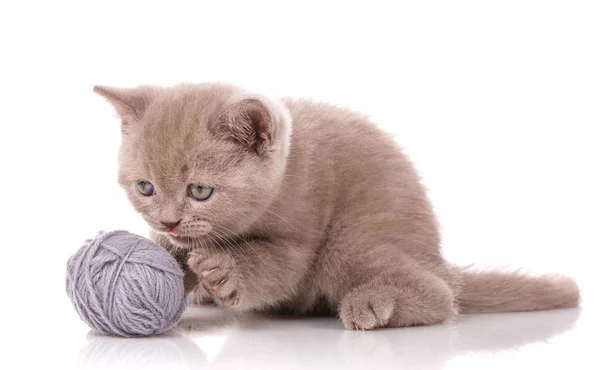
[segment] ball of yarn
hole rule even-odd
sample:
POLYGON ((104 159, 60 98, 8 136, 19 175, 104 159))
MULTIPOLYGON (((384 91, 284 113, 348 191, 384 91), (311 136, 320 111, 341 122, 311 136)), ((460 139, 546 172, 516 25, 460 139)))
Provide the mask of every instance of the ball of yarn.
POLYGON ((67 293, 80 317, 92 328, 105 334, 129 337, 154 335, 167 331, 177 323, 185 308, 184 275, 180 267, 173 257, 164 249, 146 238, 124 231, 114 231, 100 234, 87 242, 68 260, 66 283, 67 293))

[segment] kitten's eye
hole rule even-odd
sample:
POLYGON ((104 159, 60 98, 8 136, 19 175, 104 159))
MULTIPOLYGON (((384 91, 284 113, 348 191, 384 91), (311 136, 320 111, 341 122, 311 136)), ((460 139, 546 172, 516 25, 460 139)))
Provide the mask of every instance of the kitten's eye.
POLYGON ((155 194, 155 189, 153 184, 147 181, 140 181, 136 184, 139 192, 141 194, 145 196, 151 196, 155 194))
POLYGON ((206 186, 199 185, 197 184, 190 184, 188 188, 188 192, 189 196, 199 201, 204 201, 210 198, 214 190, 214 188, 206 186))

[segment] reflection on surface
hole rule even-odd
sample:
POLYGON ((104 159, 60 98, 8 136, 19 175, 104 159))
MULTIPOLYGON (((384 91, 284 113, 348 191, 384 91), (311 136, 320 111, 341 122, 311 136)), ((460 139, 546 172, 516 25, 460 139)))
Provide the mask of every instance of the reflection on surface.
POLYGON ((344 330, 338 320, 330 318, 288 318, 253 315, 234 315, 216 308, 192 307, 184 316, 178 329, 165 336, 143 339, 125 339, 90 336, 87 347, 81 352, 80 365, 84 368, 200 368, 204 367, 223 368, 274 368, 297 369, 311 367, 344 368, 364 368, 375 365, 379 368, 410 368, 418 364, 419 368, 441 369, 449 359, 467 353, 490 352, 517 348, 529 343, 543 341, 570 330, 580 315, 579 309, 525 313, 476 315, 461 316, 452 324, 434 326, 359 332, 344 330))
POLYGON ((88 334, 86 347, 79 353, 77 361, 77 368, 84 369, 186 369, 194 368, 206 362, 204 353, 191 338, 174 331, 164 335, 148 338, 118 338, 99 335, 92 333, 88 334))

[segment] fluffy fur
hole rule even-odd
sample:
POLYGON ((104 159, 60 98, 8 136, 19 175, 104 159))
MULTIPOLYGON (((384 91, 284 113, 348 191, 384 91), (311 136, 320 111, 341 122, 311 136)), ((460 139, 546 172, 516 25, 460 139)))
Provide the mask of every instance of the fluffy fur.
POLYGON ((186 286, 195 292, 198 301, 244 310, 304 314, 337 312, 348 329, 372 329, 384 326, 428 325, 442 322, 461 312, 489 312, 535 310, 577 306, 579 298, 578 288, 571 279, 559 276, 535 277, 509 273, 464 271, 449 264, 441 257, 439 231, 429 202, 413 167, 393 140, 362 116, 352 111, 310 101, 287 99, 277 101, 225 84, 198 84, 165 88, 148 86, 126 89, 95 86, 94 90, 113 104, 122 120, 123 139, 119 159, 119 181, 133 205, 151 227, 152 238, 176 256, 187 271, 186 286), (188 184, 212 186, 215 190, 210 200, 197 201, 186 194, 188 184), (157 190, 154 196, 142 196, 135 187, 139 180, 151 181, 157 190), (178 227, 169 230, 160 222, 178 222, 178 227))

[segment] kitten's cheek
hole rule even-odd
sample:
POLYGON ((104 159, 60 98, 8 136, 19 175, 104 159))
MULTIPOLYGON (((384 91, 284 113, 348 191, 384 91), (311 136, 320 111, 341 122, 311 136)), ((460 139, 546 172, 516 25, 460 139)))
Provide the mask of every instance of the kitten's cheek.
POLYGON ((209 233, 213 230, 213 226, 208 222, 204 221, 201 221, 194 225, 193 228, 194 233, 198 234, 199 235, 205 235, 209 233))

